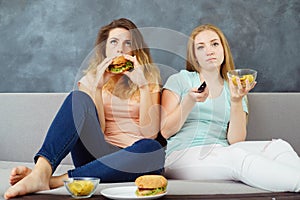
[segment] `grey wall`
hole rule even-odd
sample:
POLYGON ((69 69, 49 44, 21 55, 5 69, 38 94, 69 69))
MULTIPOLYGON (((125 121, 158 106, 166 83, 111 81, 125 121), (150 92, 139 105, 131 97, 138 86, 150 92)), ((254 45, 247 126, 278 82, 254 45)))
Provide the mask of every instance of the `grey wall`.
POLYGON ((202 23, 212 23, 220 27, 225 33, 229 40, 237 68, 252 68, 258 71, 258 84, 254 90, 258 92, 300 92, 300 13, 300 0, 253 0, 249 1, 233 0, 130 0, 0 0, 0 73, 1 79, 0 92, 68 92, 73 89, 76 78, 82 67, 82 63, 91 51, 99 28, 114 19, 125 17, 131 19, 140 27, 159 27, 174 34, 174 37, 164 37, 159 39, 160 43, 165 42, 169 45, 178 44, 166 49, 154 45, 153 37, 146 38, 150 44, 155 62, 160 65, 176 71, 184 68, 185 44, 185 36, 189 35, 193 28, 202 23))

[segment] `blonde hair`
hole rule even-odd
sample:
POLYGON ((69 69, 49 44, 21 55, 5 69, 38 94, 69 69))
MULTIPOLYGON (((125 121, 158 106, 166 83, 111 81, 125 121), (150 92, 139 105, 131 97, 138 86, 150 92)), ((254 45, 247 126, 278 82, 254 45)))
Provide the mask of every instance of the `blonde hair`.
MULTIPOLYGON (((125 18, 119 18, 121 19, 114 20, 109 24, 103 27, 99 30, 97 38, 95 44, 95 52, 94 56, 91 61, 89 66, 85 72, 86 73, 90 73, 95 77, 97 71, 97 67, 106 57, 106 44, 109 34, 112 29, 119 28, 123 28, 131 32, 132 46, 132 55, 136 56, 137 60, 140 64, 144 66, 144 75, 150 85, 151 85, 150 90, 159 89, 161 81, 159 69, 154 64, 151 56, 150 51, 145 42, 142 35, 135 24, 131 21, 125 18)), ((139 90, 138 86, 131 81, 125 74, 120 79, 117 84, 117 89, 115 89, 115 84, 111 79, 104 87, 104 89, 114 93, 113 94, 123 99, 132 98, 139 99, 139 90)))
POLYGON ((193 30, 189 38, 189 40, 187 46, 187 53, 186 70, 191 71, 198 71, 196 67, 200 67, 196 59, 194 49, 194 41, 196 36, 201 32, 206 30, 210 30, 216 33, 219 37, 221 41, 224 51, 224 60, 221 66, 220 70, 220 74, 223 79, 228 80, 227 73, 229 71, 235 68, 233 59, 231 51, 227 40, 224 34, 219 28, 214 25, 210 24, 205 24, 197 27, 193 30))

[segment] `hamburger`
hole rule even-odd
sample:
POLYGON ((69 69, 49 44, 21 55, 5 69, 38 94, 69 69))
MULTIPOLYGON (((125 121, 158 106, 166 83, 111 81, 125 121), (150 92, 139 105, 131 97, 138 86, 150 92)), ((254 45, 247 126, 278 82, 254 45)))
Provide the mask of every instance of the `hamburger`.
POLYGON ((108 66, 107 71, 115 74, 119 74, 123 72, 128 71, 134 68, 133 64, 134 63, 128 60, 123 56, 119 56, 119 57, 114 58, 111 64, 108 66))
POLYGON ((151 196, 166 193, 167 183, 167 179, 164 177, 160 175, 145 175, 138 177, 135 181, 136 186, 138 187, 136 191, 136 195, 139 196, 151 196))

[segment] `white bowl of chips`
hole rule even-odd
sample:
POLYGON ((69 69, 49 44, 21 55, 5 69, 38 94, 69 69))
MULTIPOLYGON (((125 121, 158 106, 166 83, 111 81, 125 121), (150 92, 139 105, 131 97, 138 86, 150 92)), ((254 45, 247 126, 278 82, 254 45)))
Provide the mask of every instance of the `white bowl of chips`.
POLYGON ((99 178, 89 177, 75 177, 64 180, 64 184, 67 190, 71 195, 74 198, 87 198, 91 197, 94 193, 96 189, 99 184, 100 180, 99 178))
POLYGON ((256 80, 257 75, 257 71, 252 69, 237 69, 229 71, 227 73, 228 78, 232 80, 233 84, 237 86, 238 84, 238 77, 240 81, 242 86, 245 87, 246 87, 246 80, 248 80, 250 85, 256 80))

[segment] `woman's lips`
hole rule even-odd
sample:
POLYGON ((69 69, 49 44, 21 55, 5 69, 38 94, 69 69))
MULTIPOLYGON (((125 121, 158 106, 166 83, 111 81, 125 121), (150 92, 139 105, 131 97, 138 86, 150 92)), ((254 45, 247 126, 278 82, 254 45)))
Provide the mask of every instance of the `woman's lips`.
POLYGON ((205 61, 209 62, 214 61, 217 59, 215 58, 210 58, 205 61))

